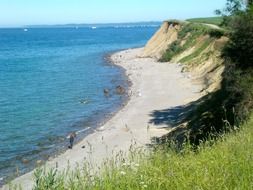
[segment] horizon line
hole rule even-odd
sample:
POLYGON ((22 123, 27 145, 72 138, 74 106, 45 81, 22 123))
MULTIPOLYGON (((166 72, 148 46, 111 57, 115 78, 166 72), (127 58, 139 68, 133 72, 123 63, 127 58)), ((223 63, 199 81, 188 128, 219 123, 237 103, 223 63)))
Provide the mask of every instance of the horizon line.
POLYGON ((121 25, 126 24, 133 24, 150 23, 161 23, 165 21, 138 21, 134 22, 128 21, 130 22, 97 22, 91 23, 93 22, 81 23, 75 23, 57 24, 31 24, 25 25, 7 26, 0 26, 1 29, 16 28, 28 28, 35 27, 33 28, 40 27, 53 27, 70 26, 77 26, 88 25, 86 26, 93 25, 113 25, 117 24, 121 25))

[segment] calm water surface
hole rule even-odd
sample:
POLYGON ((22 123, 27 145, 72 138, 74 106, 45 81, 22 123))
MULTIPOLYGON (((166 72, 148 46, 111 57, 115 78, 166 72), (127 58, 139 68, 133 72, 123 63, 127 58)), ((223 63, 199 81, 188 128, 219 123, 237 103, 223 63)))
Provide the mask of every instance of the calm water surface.
MULTIPOLYGON (((26 32, 22 29, 0 29, 0 185, 6 178, 14 177, 18 167, 19 172, 23 173, 33 168, 36 160, 47 159, 49 154, 50 156, 66 149, 67 145, 66 136, 73 131, 80 131, 91 132, 98 122, 119 108, 125 98, 114 93, 114 90, 117 85, 126 85, 126 81, 123 74, 123 70, 108 63, 105 58, 105 54, 115 51, 127 48, 143 46, 158 28, 156 27, 143 27, 123 28, 106 27, 97 29, 85 28, 80 28, 30 29, 26 32), (111 89, 111 97, 105 97, 103 93, 104 88, 111 89), (24 164, 24 161, 29 162, 29 164, 24 164)), ((79 137, 85 135, 80 133, 79 137)))

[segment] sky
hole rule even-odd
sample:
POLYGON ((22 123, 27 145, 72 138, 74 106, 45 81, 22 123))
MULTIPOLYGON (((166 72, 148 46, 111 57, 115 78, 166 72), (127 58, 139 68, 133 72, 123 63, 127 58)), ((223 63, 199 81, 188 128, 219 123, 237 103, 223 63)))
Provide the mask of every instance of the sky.
POLYGON ((162 21, 168 19, 184 19, 198 17, 208 17, 215 16, 214 10, 219 9, 224 7, 226 0, 0 0, 0 27, 10 27, 30 25, 54 24, 85 23, 111 23, 126 22, 149 21, 162 21))

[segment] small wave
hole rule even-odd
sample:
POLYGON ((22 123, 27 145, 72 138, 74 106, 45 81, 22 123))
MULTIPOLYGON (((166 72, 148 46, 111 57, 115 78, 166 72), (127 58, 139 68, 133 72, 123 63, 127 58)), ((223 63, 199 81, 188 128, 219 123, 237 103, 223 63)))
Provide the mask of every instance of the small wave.
MULTIPOLYGON (((87 128, 80 130, 74 133, 76 133, 76 135, 82 133, 83 133, 90 129, 92 127, 87 127, 87 128)), ((66 137, 69 138, 71 136, 69 135, 66 137)))
POLYGON ((84 132, 90 129, 92 127, 87 127, 87 128, 77 131, 76 134, 79 134, 84 132))

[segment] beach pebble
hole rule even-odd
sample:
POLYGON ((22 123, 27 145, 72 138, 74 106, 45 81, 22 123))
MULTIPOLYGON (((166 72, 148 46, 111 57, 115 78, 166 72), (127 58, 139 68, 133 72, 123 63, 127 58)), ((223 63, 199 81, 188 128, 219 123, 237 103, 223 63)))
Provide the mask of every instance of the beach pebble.
POLYGON ((36 163, 37 165, 41 165, 43 161, 41 160, 37 160, 36 163))
POLYGON ((29 162, 29 160, 27 159, 22 159, 22 163, 24 164, 28 164, 29 162))
POLYGON ((104 127, 100 127, 99 130, 104 130, 104 127))
POLYGON ((129 132, 131 130, 128 128, 123 128, 122 130, 125 132, 129 132))

